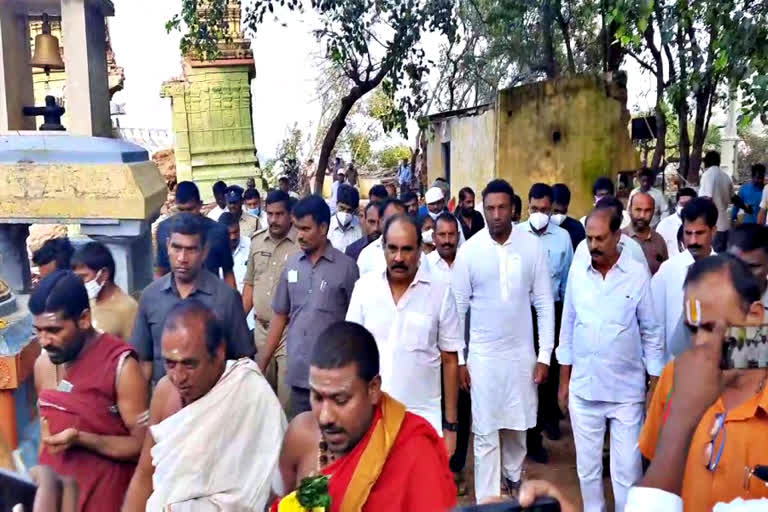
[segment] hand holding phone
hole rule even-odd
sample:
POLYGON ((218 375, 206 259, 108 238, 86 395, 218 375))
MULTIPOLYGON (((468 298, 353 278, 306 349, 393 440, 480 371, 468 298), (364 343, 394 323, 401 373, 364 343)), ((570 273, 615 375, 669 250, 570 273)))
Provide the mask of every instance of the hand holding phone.
POLYGON ((548 497, 537 498, 528 506, 523 506, 516 500, 512 499, 507 501, 495 503, 489 503, 466 507, 459 508, 454 512, 561 512, 561 508, 559 503, 555 498, 548 497))

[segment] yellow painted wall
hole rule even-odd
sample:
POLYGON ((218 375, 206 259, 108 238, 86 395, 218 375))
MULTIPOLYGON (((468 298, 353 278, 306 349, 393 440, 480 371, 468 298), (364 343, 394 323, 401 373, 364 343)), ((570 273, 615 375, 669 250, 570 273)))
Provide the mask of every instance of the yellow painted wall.
POLYGON ((640 159, 631 144, 627 125, 629 118, 621 102, 607 94, 608 87, 596 77, 578 77, 537 83, 502 91, 498 99, 498 176, 509 181, 523 200, 523 215, 527 214, 527 195, 531 185, 537 182, 551 183, 564 182, 571 188, 572 200, 569 214, 577 218, 588 212, 593 202, 592 185, 598 176, 609 176, 615 181, 619 171, 640 168, 640 159), (559 143, 555 140, 559 132, 559 143))
POLYGON ((450 179, 452 196, 457 198, 459 189, 470 186, 478 196, 487 183, 496 176, 496 114, 493 108, 489 108, 480 114, 446 118, 435 122, 427 147, 428 179, 430 184, 438 177, 445 177, 442 143, 450 141, 451 174, 450 179))
POLYGON ((523 201, 523 218, 527 217, 527 196, 531 185, 537 182, 552 183, 565 182, 572 191, 571 216, 578 217, 588 212, 593 200, 591 188, 596 177, 607 175, 615 180, 619 171, 640 168, 640 158, 631 145, 628 128, 629 116, 621 101, 609 96, 610 87, 596 77, 578 77, 537 83, 501 91, 495 106, 479 114, 432 118, 433 131, 427 147, 428 174, 430 183, 438 176, 445 176, 441 143, 451 140, 451 190, 454 197, 462 186, 471 186, 478 195, 487 182, 496 177, 508 180, 523 201), (558 143, 553 140, 554 132, 561 134, 558 143))

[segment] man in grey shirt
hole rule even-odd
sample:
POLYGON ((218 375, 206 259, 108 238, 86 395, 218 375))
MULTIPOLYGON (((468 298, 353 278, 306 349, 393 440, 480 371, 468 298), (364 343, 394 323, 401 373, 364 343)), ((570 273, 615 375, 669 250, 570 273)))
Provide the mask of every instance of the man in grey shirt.
POLYGON ((272 306, 274 313, 260 363, 262 370, 267 366, 280 341, 283 331, 287 327, 286 343, 288 364, 286 381, 291 387, 291 398, 293 415, 310 410, 309 393, 309 358, 318 335, 330 325, 345 318, 352 292, 359 275, 355 261, 333 247, 327 238, 331 210, 321 197, 312 194, 298 202, 293 209, 294 224, 301 251, 290 256, 285 264, 273 298, 272 306))
POLYGON ((141 296, 131 343, 137 350, 145 376, 155 384, 165 375, 164 359, 161 350, 161 335, 167 314, 174 306, 188 298, 194 298, 213 310, 225 329, 228 359, 253 356, 255 351, 247 325, 241 299, 237 291, 203 267, 207 250, 206 229, 201 216, 189 213, 179 213, 172 218, 167 246, 171 272, 156 280, 145 289, 141 296))

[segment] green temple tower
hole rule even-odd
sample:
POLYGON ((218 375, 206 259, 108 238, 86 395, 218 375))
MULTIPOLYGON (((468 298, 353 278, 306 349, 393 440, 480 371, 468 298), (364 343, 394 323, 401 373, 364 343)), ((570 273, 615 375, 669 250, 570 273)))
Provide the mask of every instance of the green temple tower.
POLYGON ((244 37, 241 26, 241 9, 240 0, 229 0, 228 17, 231 40, 219 44, 219 55, 215 61, 201 61, 185 56, 183 62, 183 77, 165 82, 160 96, 171 98, 172 107, 175 155, 178 181, 189 180, 197 184, 205 201, 212 200, 212 184, 219 180, 244 186, 247 178, 254 177, 260 182, 260 171, 257 167, 256 151, 253 134, 252 106, 250 84, 255 75, 255 65, 249 41, 244 37))

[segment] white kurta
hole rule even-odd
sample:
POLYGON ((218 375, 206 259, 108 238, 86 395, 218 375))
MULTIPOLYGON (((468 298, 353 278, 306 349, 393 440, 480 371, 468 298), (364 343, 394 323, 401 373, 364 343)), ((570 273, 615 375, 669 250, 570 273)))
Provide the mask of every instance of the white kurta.
POLYGON ((447 283, 432 275, 428 268, 419 268, 414 280, 396 305, 385 271, 367 274, 358 279, 352 294, 346 320, 366 327, 374 335, 380 354, 380 372, 382 379, 382 389, 396 399, 404 403, 409 411, 425 418, 442 436, 441 383, 441 352, 457 352, 463 350, 464 342, 454 299, 447 283))
POLYGON ((679 229, 682 224, 682 218, 676 213, 661 220, 655 231, 661 235, 665 242, 667 247, 669 258, 671 258, 681 253, 680 252, 677 236, 679 229))
POLYGON ((471 306, 470 344, 467 364, 472 380, 471 391, 473 426, 474 434, 486 435, 502 429, 525 430, 535 426, 538 402, 534 373, 537 357, 534 350, 531 305, 537 309, 540 348, 537 361, 549 365, 554 342, 554 305, 547 254, 540 242, 515 227, 503 246, 494 241, 486 228, 467 241, 459 250, 452 274, 452 290, 456 299, 460 319, 471 306))

